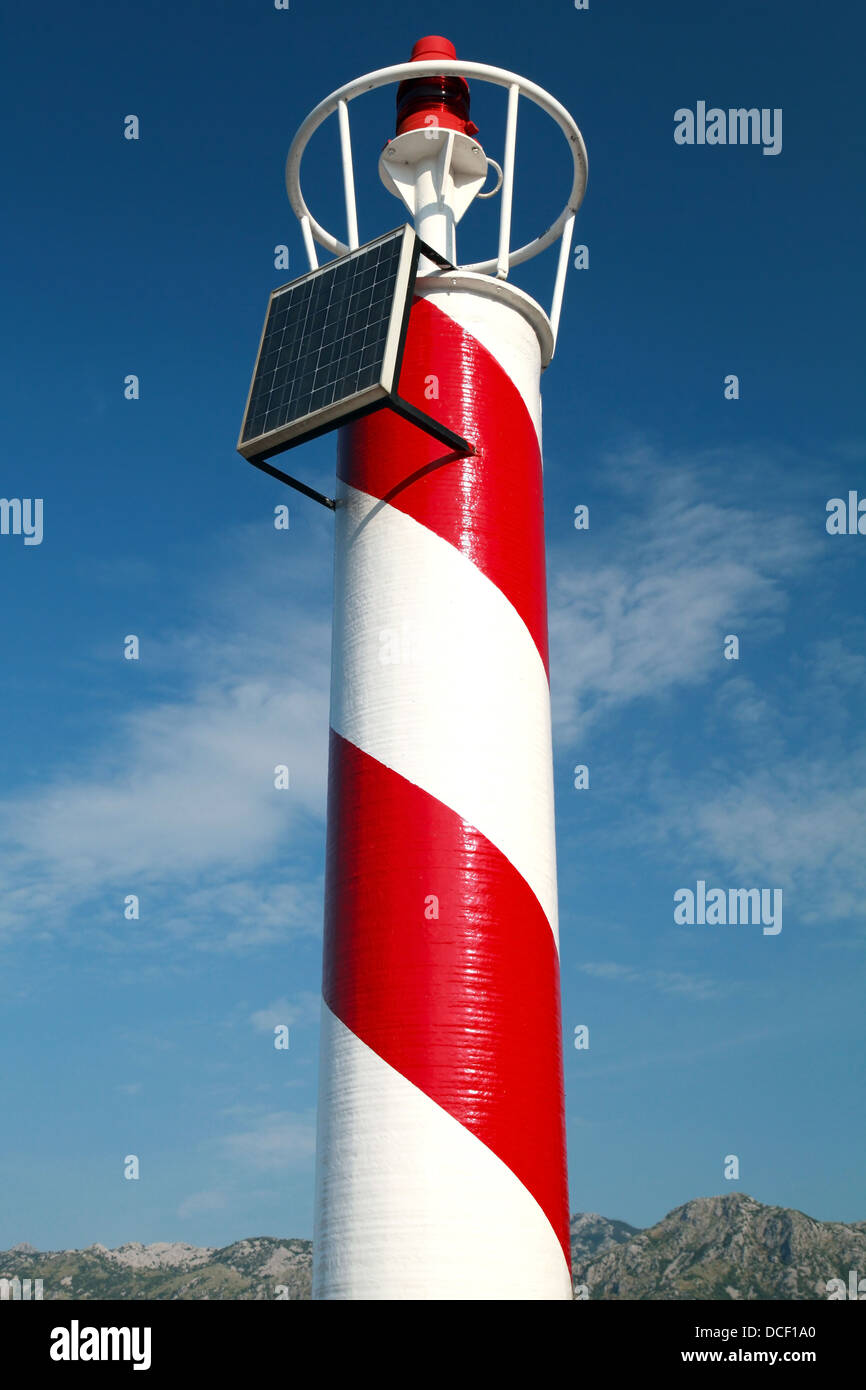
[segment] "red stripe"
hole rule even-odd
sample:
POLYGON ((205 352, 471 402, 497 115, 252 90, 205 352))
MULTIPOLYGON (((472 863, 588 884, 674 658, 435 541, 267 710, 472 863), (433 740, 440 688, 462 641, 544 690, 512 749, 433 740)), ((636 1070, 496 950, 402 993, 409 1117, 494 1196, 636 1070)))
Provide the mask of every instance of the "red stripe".
POLYGON ((558 959, 549 923, 536 897, 512 864, 479 832, 444 805, 331 730, 323 993, 328 1006, 356 1036, 487 1145, 529 1190, 548 1217, 570 1266, 558 959), (438 918, 425 916, 431 894, 438 899, 438 918))
POLYGON ((548 670, 548 649, 541 456, 536 432, 522 396, 496 359, 451 317, 423 299, 416 299, 411 310, 399 387, 400 395, 450 427, 477 447, 478 455, 456 460, 441 443, 389 410, 382 410, 340 429, 337 474, 348 484, 390 504, 429 528, 469 557, 503 593, 524 620, 548 670), (425 398, 431 373, 438 379, 438 399, 425 398))

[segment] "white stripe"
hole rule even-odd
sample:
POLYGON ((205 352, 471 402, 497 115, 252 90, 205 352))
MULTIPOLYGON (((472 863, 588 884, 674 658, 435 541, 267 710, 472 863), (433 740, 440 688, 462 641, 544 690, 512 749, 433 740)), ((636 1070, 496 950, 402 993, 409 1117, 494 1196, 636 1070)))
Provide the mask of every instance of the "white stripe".
POLYGON ((511 603, 468 557, 412 517, 343 483, 336 518, 331 723, 336 732, 452 809, 489 839, 506 856, 536 894, 558 944, 550 697, 546 672, 532 636, 511 603))
POLYGON ((418 1299, 572 1299, 571 1284, 561 1246, 543 1210, 509 1168, 482 1142, 363 1043, 323 1003, 314 1248, 314 1298, 393 1300, 418 1299))
POLYGON ((540 389, 541 357, 538 338, 530 323, 509 304, 500 302, 480 293, 473 293, 465 284, 460 290, 423 291, 421 296, 451 317, 466 332, 474 336, 499 364, 512 381, 522 398, 535 428, 541 449, 542 410, 540 389))

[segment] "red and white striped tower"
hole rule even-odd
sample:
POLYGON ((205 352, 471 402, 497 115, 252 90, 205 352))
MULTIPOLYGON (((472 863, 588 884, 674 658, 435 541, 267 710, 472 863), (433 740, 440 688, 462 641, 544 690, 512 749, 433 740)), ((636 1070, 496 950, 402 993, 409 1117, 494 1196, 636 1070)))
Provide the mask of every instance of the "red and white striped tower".
MULTIPOLYGON (((535 302, 500 276, 461 269, 421 275, 409 319, 399 393, 474 444, 474 454, 460 458, 416 426, 385 409, 342 428, 339 437, 322 1027, 314 1264, 314 1298, 566 1299, 571 1297, 563 1086, 540 425, 540 374, 554 350, 551 322, 535 302)), ((455 264, 454 226, 482 184, 488 166, 468 116, 468 90, 448 41, 427 39, 412 54, 426 65, 422 82, 404 79, 398 92, 398 132, 383 152, 382 177, 413 211, 418 234, 455 264)), ((510 200, 515 138, 510 101, 503 192, 510 200)))

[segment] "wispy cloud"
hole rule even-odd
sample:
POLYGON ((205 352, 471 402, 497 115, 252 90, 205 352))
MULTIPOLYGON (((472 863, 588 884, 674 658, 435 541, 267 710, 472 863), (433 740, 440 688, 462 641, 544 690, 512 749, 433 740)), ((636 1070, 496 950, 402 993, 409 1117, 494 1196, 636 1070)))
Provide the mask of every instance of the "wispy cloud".
POLYGON ((177 1209, 177 1214, 182 1219, 225 1209, 227 1202, 226 1194, 218 1190, 205 1190, 190 1195, 180 1203, 177 1209))
POLYGON ((724 1031, 711 1037, 707 1042, 685 1048, 673 1048, 654 1051, 636 1047, 626 1055, 608 1062, 593 1061, 589 1052, 580 1067, 587 1077, 594 1079, 660 1067, 686 1070, 701 1060, 746 1048, 753 1050, 773 1041, 796 1035, 797 1025, 792 1023, 785 1028, 767 1026, 739 1031, 724 1031))
POLYGON ((269 884, 259 876, 263 867, 310 843, 312 830, 319 838, 324 815, 327 758, 330 627, 324 595, 317 609, 300 603, 288 611, 278 585, 288 580, 280 561, 255 558, 244 572, 238 560, 231 599, 215 591, 193 628, 150 642, 150 660, 178 689, 176 695, 141 702, 116 717, 76 770, 0 802, 0 931, 57 929, 82 902, 113 902, 129 892, 150 899, 151 913, 167 885, 174 910, 161 913, 164 929, 189 936, 218 918, 221 931, 212 933, 224 947, 271 939, 283 923, 310 910, 314 885, 304 884, 306 869, 269 884), (291 786, 285 791, 274 788, 275 765, 288 765, 291 786))
POLYGON ((740 884, 770 883, 787 889, 791 895, 785 906, 805 922, 866 917, 866 860, 862 851, 866 840, 866 755, 858 749, 847 767, 796 761, 788 766, 736 772, 729 785, 714 790, 698 801, 671 786, 666 802, 667 819, 677 823, 682 844, 689 843, 693 861, 699 864, 701 856, 728 869, 740 884))
POLYGON ((622 496, 612 496, 607 519, 598 514, 590 550, 584 532, 551 553, 550 611, 552 700, 557 734, 566 740, 579 736, 591 721, 638 699, 662 700, 672 692, 698 684, 720 668, 723 636, 747 626, 751 638, 776 630, 786 606, 785 579, 798 574, 816 553, 817 542, 803 516, 732 504, 711 496, 709 462, 701 457, 674 463, 645 448, 616 460, 622 496))
POLYGON ((247 1129, 224 1137, 218 1142, 224 1156, 244 1167, 257 1172, 277 1172, 293 1165, 303 1166, 310 1165, 315 1154, 316 1132, 314 1113, 296 1114, 289 1112, 272 1112, 261 1116, 247 1129))
POLYGON ((681 880, 715 871, 737 885, 770 884, 786 889, 786 911, 806 922, 863 917, 866 907, 866 741, 861 721, 866 679, 862 620, 831 608, 817 629, 778 646, 792 590, 806 582, 811 593, 839 581, 832 555, 823 544, 823 503, 800 490, 778 490, 779 459, 748 453, 746 477, 742 459, 725 474, 718 450, 687 460, 664 460, 653 448, 637 447, 619 459, 607 519, 602 509, 603 560, 594 564, 585 533, 554 553, 551 588, 552 687, 558 744, 574 748, 602 732, 639 751, 625 772, 617 755, 605 764, 606 788, 619 796, 616 824, 605 831, 609 849, 615 837, 678 863, 681 880), (653 705, 682 712, 680 741, 689 734, 698 757, 677 759, 670 739, 652 742, 653 705), (740 663, 723 661, 721 642, 730 631, 742 638, 740 663), (693 691, 688 707, 680 697, 693 691), (769 649, 773 662, 759 659, 769 649))
POLYGON ((732 992, 732 985, 679 971, 643 970, 613 962, 587 962, 577 966, 581 972, 594 977, 618 983, 642 986, 664 994, 688 998, 698 1001, 725 997, 732 992))
POLYGON ((271 1034, 276 1026, 283 1024, 293 1026, 304 1023, 318 1023, 321 1009, 321 996, 306 990, 292 1001, 283 996, 266 1007, 251 1014, 249 1020, 255 1030, 262 1033, 271 1034))

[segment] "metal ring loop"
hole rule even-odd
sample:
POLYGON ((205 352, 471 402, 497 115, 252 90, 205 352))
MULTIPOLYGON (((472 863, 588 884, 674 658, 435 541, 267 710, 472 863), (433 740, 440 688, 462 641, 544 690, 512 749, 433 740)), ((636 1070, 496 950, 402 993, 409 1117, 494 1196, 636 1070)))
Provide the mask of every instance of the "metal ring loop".
POLYGON ((486 156, 488 167, 492 165, 498 172, 499 177, 496 186, 491 190, 484 192, 480 192, 475 196, 481 199, 489 198, 493 196, 500 190, 503 180, 503 171, 501 166, 495 160, 488 156, 486 156))

